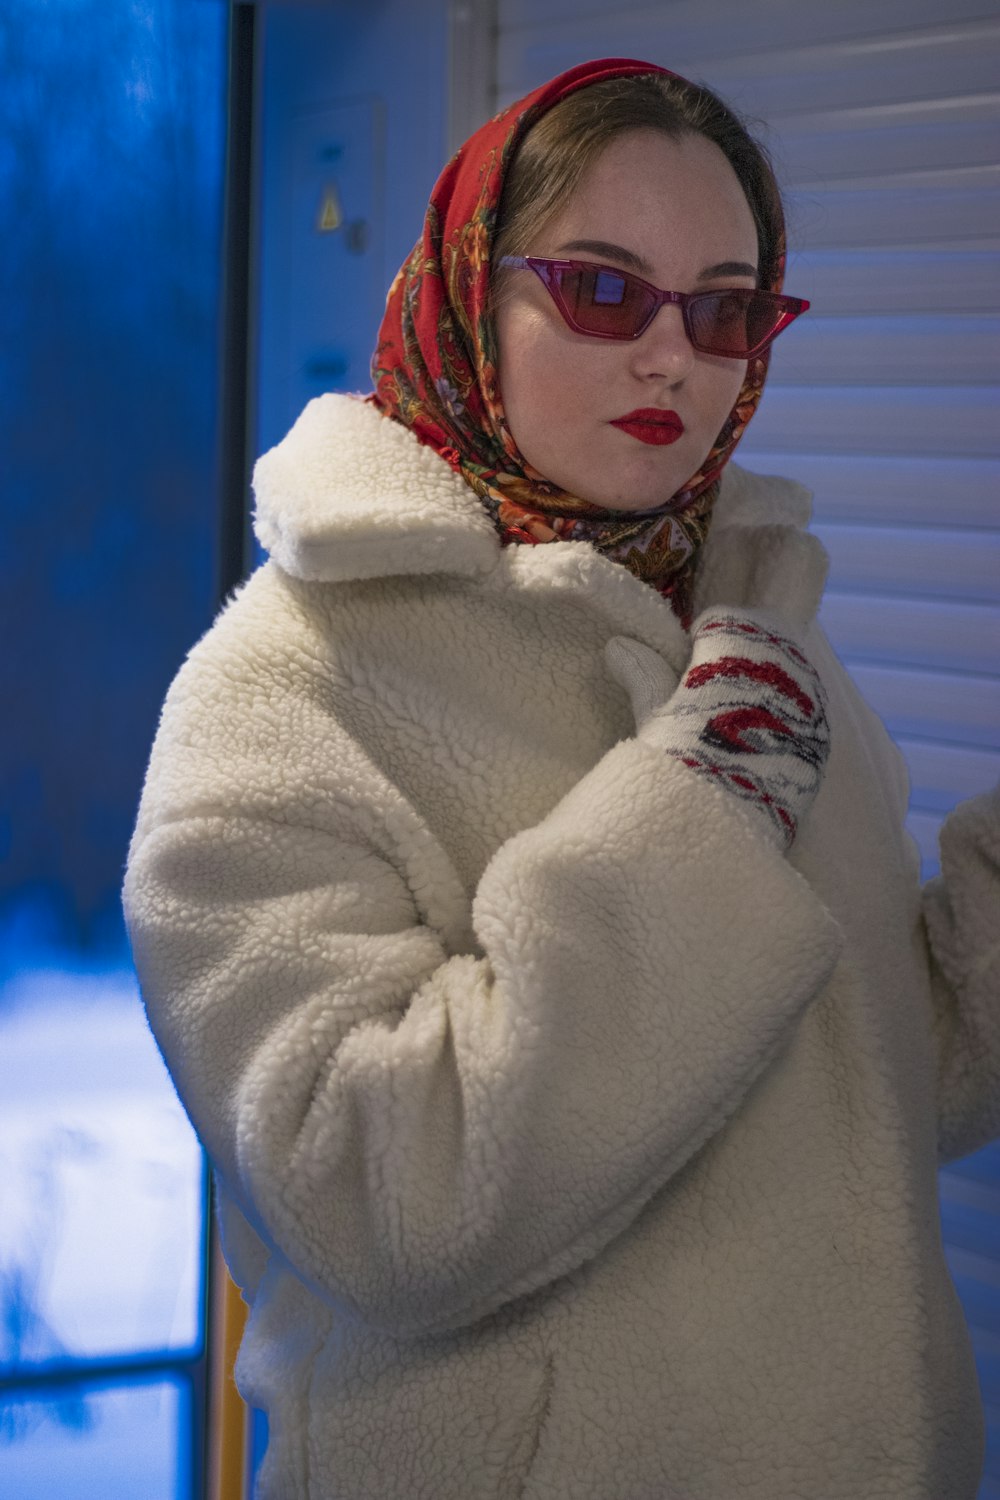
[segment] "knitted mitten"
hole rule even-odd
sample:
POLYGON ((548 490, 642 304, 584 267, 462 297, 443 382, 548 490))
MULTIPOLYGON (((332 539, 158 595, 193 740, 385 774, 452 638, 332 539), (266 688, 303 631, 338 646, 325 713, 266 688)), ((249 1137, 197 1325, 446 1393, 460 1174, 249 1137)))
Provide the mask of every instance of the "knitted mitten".
POLYGON ((609 669, 631 697, 640 739, 659 747, 758 812, 780 847, 790 847, 800 821, 818 790, 829 751, 829 735, 823 690, 816 672, 791 636, 765 616, 741 609, 706 610, 692 626, 692 657, 678 686, 671 692, 673 674, 656 652, 627 637, 616 637, 605 650, 609 669))

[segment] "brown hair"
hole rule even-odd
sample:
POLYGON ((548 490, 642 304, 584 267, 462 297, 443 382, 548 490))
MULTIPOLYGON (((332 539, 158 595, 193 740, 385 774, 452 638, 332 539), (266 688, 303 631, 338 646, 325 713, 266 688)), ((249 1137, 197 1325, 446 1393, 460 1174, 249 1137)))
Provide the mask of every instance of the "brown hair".
POLYGON ((586 170, 615 137, 639 129, 655 129, 674 139, 690 134, 702 135, 722 149, 742 185, 757 229, 760 285, 769 288, 778 271, 784 245, 784 222, 780 196, 767 153, 732 110, 707 88, 677 77, 660 74, 644 74, 603 81, 577 90, 547 111, 527 132, 508 171, 497 214, 497 228, 492 253, 494 267, 502 255, 531 253, 531 242, 575 188, 586 170))

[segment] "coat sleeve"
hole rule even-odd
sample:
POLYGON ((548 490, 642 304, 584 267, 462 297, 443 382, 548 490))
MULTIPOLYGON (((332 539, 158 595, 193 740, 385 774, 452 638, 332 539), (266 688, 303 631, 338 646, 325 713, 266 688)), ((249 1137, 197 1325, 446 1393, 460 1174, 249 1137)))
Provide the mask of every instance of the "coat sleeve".
POLYGON ((134 956, 150 1021, 187 1109, 223 1181, 255 1229, 322 1296, 369 1325, 401 1337, 462 1326, 582 1265, 629 1225, 644 1204, 730 1117, 828 978, 839 954, 840 930, 806 883, 725 795, 634 739, 617 744, 542 820, 501 844, 473 892, 473 952, 453 952, 426 913, 433 903, 411 854, 413 812, 349 741, 308 718, 325 712, 318 686, 281 701, 285 675, 256 659, 248 672, 191 660, 170 693, 157 739, 126 875, 125 904, 134 956))
POLYGON ((922 897, 933 990, 938 1056, 939 1129, 938 1134, 939 1161, 943 1164, 968 1154, 1000 1136, 1000 792, 1000 787, 960 805, 944 822, 940 836, 941 874, 927 883, 922 897))

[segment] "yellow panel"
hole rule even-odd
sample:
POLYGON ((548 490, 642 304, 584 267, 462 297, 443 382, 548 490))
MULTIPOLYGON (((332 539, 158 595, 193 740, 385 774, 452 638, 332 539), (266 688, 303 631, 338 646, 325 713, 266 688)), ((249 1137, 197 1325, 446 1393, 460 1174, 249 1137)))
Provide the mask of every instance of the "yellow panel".
POLYGON ((209 1455, 208 1484, 209 1500, 245 1500, 248 1494, 250 1421, 248 1412, 235 1384, 233 1373, 237 1353, 247 1318, 248 1310, 237 1287, 230 1277, 223 1259, 217 1231, 213 1222, 211 1235, 209 1293, 209 1375, 207 1449, 209 1455))

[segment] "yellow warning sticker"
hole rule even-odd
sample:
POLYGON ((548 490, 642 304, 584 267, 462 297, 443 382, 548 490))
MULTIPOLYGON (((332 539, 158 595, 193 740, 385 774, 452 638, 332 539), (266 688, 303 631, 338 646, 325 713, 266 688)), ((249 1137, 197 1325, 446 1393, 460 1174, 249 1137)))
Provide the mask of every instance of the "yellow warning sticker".
POLYGON ((324 187, 317 219, 317 228, 319 232, 324 233, 332 232, 338 229, 343 222, 343 212, 336 186, 331 183, 324 187))

